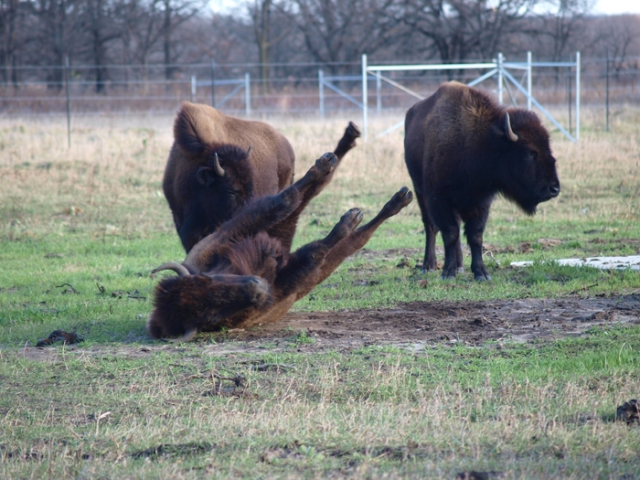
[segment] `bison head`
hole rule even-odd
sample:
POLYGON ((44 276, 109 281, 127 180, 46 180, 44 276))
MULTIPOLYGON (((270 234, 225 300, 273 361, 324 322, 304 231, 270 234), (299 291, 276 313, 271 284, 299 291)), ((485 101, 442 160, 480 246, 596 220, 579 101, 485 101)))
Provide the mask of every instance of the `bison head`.
POLYGON ((233 145, 210 146, 201 153, 201 157, 190 166, 190 170, 184 179, 184 191, 189 192, 184 197, 182 207, 183 216, 182 224, 177 231, 187 252, 200 240, 217 229, 222 223, 228 219, 253 196, 253 168, 248 159, 251 150, 245 150, 233 145))
POLYGON ((519 109, 511 109, 503 115, 496 129, 501 159, 500 165, 501 173, 501 192, 508 198, 516 203, 527 213, 531 215, 535 213, 538 204, 558 196, 561 191, 556 169, 556 161, 551 151, 549 141, 549 135, 537 116, 532 112, 519 109))
POLYGON ((215 330, 223 326, 223 321, 233 315, 248 309, 260 307, 272 300, 272 293, 269 284, 262 277, 225 274, 221 275, 191 274, 185 269, 180 269, 176 264, 167 264, 155 270, 168 269, 175 270, 180 276, 165 278, 156 286, 154 308, 147 322, 147 329, 153 338, 178 337, 186 341, 192 339, 198 331, 215 330))

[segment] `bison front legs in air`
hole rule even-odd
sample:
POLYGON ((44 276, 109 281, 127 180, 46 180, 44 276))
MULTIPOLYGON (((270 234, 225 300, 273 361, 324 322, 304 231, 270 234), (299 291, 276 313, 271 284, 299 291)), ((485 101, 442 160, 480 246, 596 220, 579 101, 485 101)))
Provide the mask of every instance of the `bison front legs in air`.
POLYGON ((339 160, 335 154, 329 153, 322 156, 304 177, 278 194, 253 200, 226 222, 214 233, 206 237, 193 247, 183 263, 167 263, 154 271, 173 269, 179 276, 162 279, 155 291, 154 308, 148 320, 148 332, 155 338, 182 336, 183 341, 190 339, 199 331, 211 331, 224 327, 243 328, 279 320, 296 300, 300 299, 326 278, 348 257, 364 245, 380 225, 411 202, 413 194, 404 187, 392 197, 373 220, 358 228, 363 216, 359 209, 348 210, 324 239, 305 245, 294 252, 290 251, 294 228, 274 228, 298 216, 302 207, 326 185, 339 160))

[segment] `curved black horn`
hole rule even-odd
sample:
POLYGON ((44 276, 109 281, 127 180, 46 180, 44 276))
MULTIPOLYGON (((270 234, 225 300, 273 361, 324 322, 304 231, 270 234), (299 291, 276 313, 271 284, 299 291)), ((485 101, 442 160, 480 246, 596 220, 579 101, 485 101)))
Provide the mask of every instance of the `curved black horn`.
POLYGON ((217 153, 215 153, 214 156, 214 170, 217 175, 224 178, 225 172, 220 165, 219 159, 217 153))
POLYGON ((511 126, 509 114, 507 113, 506 112, 505 119, 505 130, 508 138, 513 142, 517 142, 519 137, 514 133, 511 126))
POLYGON ((172 270, 177 273, 179 277, 183 277, 191 275, 187 268, 183 265, 179 263, 175 262, 168 262, 155 269, 151 272, 150 276, 154 276, 158 272, 164 270, 172 270))

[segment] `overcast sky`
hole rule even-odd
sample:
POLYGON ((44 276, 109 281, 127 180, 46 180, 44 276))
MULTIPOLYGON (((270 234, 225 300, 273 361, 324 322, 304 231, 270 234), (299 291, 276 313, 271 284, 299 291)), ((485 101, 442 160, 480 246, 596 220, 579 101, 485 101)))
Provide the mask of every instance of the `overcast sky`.
MULTIPOLYGON (((630 13, 635 13, 640 14, 640 0, 598 0, 593 13, 613 14, 630 13)), ((227 13, 231 9, 236 8, 242 3, 246 3, 242 0, 210 0, 213 10, 227 13)))

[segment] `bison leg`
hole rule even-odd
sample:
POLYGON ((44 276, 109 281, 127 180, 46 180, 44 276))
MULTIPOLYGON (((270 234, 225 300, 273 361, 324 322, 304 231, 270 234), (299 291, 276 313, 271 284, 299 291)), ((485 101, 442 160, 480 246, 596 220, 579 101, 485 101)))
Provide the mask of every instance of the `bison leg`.
POLYGON ((471 251, 472 262, 470 266, 476 281, 492 280, 482 259, 483 254, 482 250, 483 238, 483 234, 488 216, 490 204, 490 201, 488 205, 484 205, 479 209, 475 211, 473 216, 465 220, 465 235, 471 251))
POLYGON ((425 250, 424 253, 422 269, 422 273, 426 273, 428 271, 436 270, 436 259, 435 246, 438 229, 431 219, 427 200, 426 196, 421 193, 421 191, 416 188, 416 194, 421 213, 426 236, 425 250))
POLYGON ((356 146, 356 139, 361 135, 356 125, 350 122, 336 148, 334 154, 337 160, 335 165, 331 172, 305 190, 302 200, 297 210, 269 233, 275 236, 280 240, 285 249, 289 250, 291 246, 297 225, 298 218, 304 209, 312 199, 318 195, 330 182, 337 167, 346 153, 356 146))
POLYGON ((349 122, 349 124, 345 131, 334 152, 334 153, 340 161, 344 156, 349 151, 356 146, 356 139, 360 137, 361 133, 357 127, 353 122, 349 122))
POLYGON ((280 239, 274 232, 279 232, 282 224, 286 225, 289 218, 298 208, 306 191, 333 171, 337 163, 337 157, 332 153, 326 153, 316 161, 315 165, 310 168, 302 178, 276 195, 263 197, 254 200, 237 213, 221 227, 218 233, 217 242, 221 242, 230 237, 240 238, 255 234, 266 229, 270 235, 280 239))
POLYGON ((449 205, 440 203, 437 208, 431 208, 430 213, 434 222, 441 231, 445 250, 445 260, 442 275, 442 279, 448 279, 455 278, 457 272, 462 266, 462 256, 460 240, 460 227, 459 218, 455 211, 449 205))
POLYGON ((303 246, 291 255, 286 266, 278 272, 275 286, 279 296, 284 297, 303 291, 303 295, 297 294, 297 300, 316 286, 320 281, 318 277, 327 256, 334 248, 352 233, 362 220, 362 212, 358 209, 354 208, 345 213, 326 238, 303 246))
POLYGON ((303 297, 312 290, 315 286, 323 281, 348 257, 363 247, 368 241, 381 224, 389 218, 395 215, 412 201, 414 195, 404 186, 386 203, 378 214, 371 221, 355 230, 333 247, 327 255, 313 284, 309 285, 304 289, 298 290, 297 297, 298 299, 303 297))
POLYGON ((289 187, 299 192, 301 199, 296 209, 289 215, 268 229, 269 235, 278 239, 281 243, 285 251, 289 251, 292 244, 299 216, 314 194, 317 194, 319 185, 323 186, 327 184, 332 174, 339 162, 338 157, 333 153, 325 153, 310 169, 302 178, 289 187))

